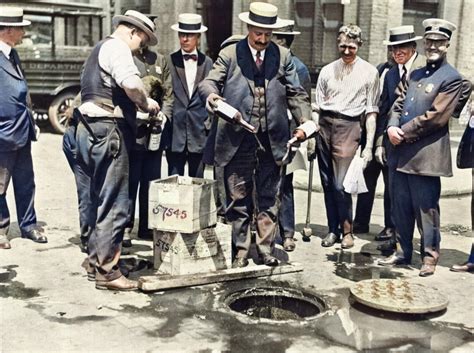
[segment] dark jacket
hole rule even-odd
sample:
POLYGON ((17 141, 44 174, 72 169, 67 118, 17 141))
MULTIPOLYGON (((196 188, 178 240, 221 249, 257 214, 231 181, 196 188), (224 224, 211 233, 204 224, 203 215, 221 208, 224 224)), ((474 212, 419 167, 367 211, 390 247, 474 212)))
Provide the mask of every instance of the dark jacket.
MULTIPOLYGON (((28 91, 26 79, 19 74, 3 53, 0 50, 0 146, 0 150, 5 151, 13 151, 23 147, 35 138, 34 125, 34 121, 27 103, 28 91)), ((17 56, 17 61, 19 64, 19 59, 16 52, 12 50, 12 54, 17 56)))
POLYGON ((404 133, 404 142, 394 148, 397 170, 409 174, 429 176, 452 176, 452 169, 449 130, 449 121, 457 105, 462 93, 462 78, 458 71, 443 59, 412 72, 407 89, 396 101, 391 112, 388 126, 399 126, 404 133))
POLYGON ((181 50, 171 54, 171 70, 172 84, 175 98, 174 102, 172 118, 172 135, 171 148, 172 152, 182 152, 186 147, 189 152, 196 153, 202 153, 205 145, 207 132, 205 126, 205 122, 208 116, 205 106, 205 101, 202 100, 197 91, 198 84, 206 77, 212 66, 212 60, 208 57, 198 51, 197 73, 193 92, 190 99, 189 96, 183 58, 181 50))
MULTIPOLYGON (((287 110, 288 108, 298 125, 311 118, 311 109, 308 95, 300 85, 297 76, 296 69, 289 50, 270 42, 265 52, 265 90, 266 112, 266 125, 275 162, 279 165, 286 152, 286 144, 291 135, 287 110)), ((206 79, 199 84, 199 93, 204 101, 210 93, 216 93, 224 97, 227 103, 239 110, 244 120, 250 123, 254 97, 255 87, 253 67, 254 63, 252 55, 248 46, 247 37, 236 44, 231 45, 223 49, 206 79)), ((217 166, 224 166, 228 164, 237 151, 245 135, 249 133, 239 126, 231 124, 222 119, 218 119, 217 126, 214 161, 217 166)))

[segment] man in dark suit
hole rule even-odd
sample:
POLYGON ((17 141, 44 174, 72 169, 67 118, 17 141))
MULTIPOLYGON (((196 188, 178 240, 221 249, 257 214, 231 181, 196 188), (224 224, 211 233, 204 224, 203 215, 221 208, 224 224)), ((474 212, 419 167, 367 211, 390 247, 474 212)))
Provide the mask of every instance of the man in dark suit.
POLYGON ((192 177, 203 177, 204 167, 202 160, 203 152, 205 146, 207 133, 205 123, 208 116, 204 103, 197 91, 198 84, 206 77, 212 66, 212 60, 197 49, 201 33, 207 31, 207 27, 202 25, 202 19, 200 15, 184 13, 179 15, 177 23, 170 27, 178 33, 181 49, 171 55, 171 72, 173 89, 175 98, 172 116, 172 130, 171 147, 167 152, 169 168, 169 175, 177 174, 184 175, 185 162, 188 162, 188 175, 192 177))
MULTIPOLYGON (((224 167, 224 177, 227 195, 227 220, 232 223, 234 267, 247 267, 251 241, 250 226, 254 209, 256 216, 257 233, 256 242, 257 250, 263 263, 269 266, 278 266, 278 261, 272 254, 280 202, 278 198, 282 176, 282 164, 287 151, 287 143, 292 134, 287 113, 288 108, 298 124, 311 119, 311 109, 308 95, 300 85, 290 51, 271 42, 272 30, 284 26, 284 22, 277 17, 278 8, 268 3, 254 2, 250 4, 250 11, 242 13, 238 16, 248 26, 248 37, 223 49, 208 76, 200 85, 199 92, 202 98, 207 99, 208 109, 212 110, 223 96, 227 103, 238 110, 237 115, 256 128, 256 134, 250 133, 239 125, 232 124, 223 119, 218 120, 216 135, 214 162, 219 167, 224 167)), ((303 140, 310 135, 297 128, 293 133, 298 139, 303 140)))
POLYGON ((23 20, 23 9, 14 7, 0 7, 0 144, 0 249, 7 249, 11 248, 7 235, 10 222, 10 215, 6 200, 6 193, 11 179, 14 190, 18 221, 22 238, 27 238, 39 243, 47 243, 47 237, 38 229, 34 205, 35 184, 31 152, 31 141, 35 141, 35 124, 28 106, 29 100, 27 84, 21 66, 19 57, 14 47, 21 42, 25 33, 24 27, 30 25, 30 21, 23 20))
POLYGON ((427 62, 426 66, 411 73, 407 88, 396 101, 391 112, 387 132, 389 140, 395 147, 393 152, 395 169, 392 182, 393 214, 399 237, 400 249, 385 262, 395 265, 410 263, 413 249, 412 239, 416 219, 421 235, 420 251, 423 262, 419 275, 425 277, 433 274, 440 255, 440 224, 439 201, 441 190, 440 176, 452 176, 451 155, 448 124, 462 94, 463 80, 458 71, 447 63, 446 57, 452 33, 457 26, 443 19, 428 19, 422 22, 425 29, 424 45, 427 62))
POLYGON ((422 38, 421 36, 415 36, 413 25, 395 27, 389 30, 389 39, 383 43, 389 47, 392 58, 396 64, 384 76, 383 88, 379 105, 379 115, 376 123, 375 146, 375 159, 372 160, 364 171, 364 175, 368 190, 368 192, 358 195, 354 225, 354 233, 367 233, 369 230, 369 224, 373 206, 376 187, 378 178, 382 171, 385 186, 384 189, 384 228, 380 233, 376 235, 375 240, 379 241, 391 239, 391 242, 384 245, 387 249, 393 247, 396 241, 395 236, 395 226, 392 219, 391 210, 391 203, 389 189, 389 172, 386 160, 386 149, 385 144, 389 142, 383 138, 387 125, 387 116, 393 104, 398 97, 396 89, 402 79, 405 83, 408 79, 411 71, 425 65, 425 58, 416 52, 416 41, 422 38))

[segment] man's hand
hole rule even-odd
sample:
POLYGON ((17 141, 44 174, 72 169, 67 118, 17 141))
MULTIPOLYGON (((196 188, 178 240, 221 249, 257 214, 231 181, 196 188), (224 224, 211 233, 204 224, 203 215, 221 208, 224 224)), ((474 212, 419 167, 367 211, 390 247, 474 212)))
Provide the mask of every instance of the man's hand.
POLYGON ((154 116, 157 115, 160 110, 160 106, 159 105, 156 101, 151 98, 147 98, 147 103, 146 112, 150 114, 150 116, 154 116))
POLYGON ((296 138, 297 141, 301 142, 305 140, 306 139, 306 135, 304 131, 302 129, 298 129, 298 128, 294 130, 293 134, 293 138, 296 138))
POLYGON ((312 161, 316 159, 316 140, 315 138, 311 138, 307 140, 307 146, 306 144, 307 152, 307 157, 308 161, 312 161))
POLYGON ((381 146, 377 146, 375 152, 375 157, 376 161, 382 165, 385 165, 386 161, 386 154, 385 147, 381 146))
POLYGON ((217 100, 225 100, 224 98, 215 93, 210 93, 206 101, 206 111, 207 109, 208 113, 213 114, 217 106, 217 100))
POLYGON ((392 126, 388 128, 387 133, 388 136, 390 141, 393 145, 397 145, 401 144, 404 140, 404 136, 403 138, 404 132, 398 127, 392 126))
POLYGON ((369 163, 373 158, 372 148, 368 146, 366 146, 362 152, 361 156, 363 159, 363 169, 365 169, 369 163))

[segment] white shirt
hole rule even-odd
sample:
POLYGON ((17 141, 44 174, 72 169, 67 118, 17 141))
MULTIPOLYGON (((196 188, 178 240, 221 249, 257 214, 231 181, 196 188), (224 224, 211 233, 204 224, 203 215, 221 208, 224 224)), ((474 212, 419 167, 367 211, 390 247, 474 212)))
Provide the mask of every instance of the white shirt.
POLYGON ((411 67, 415 59, 416 59, 417 53, 415 52, 409 60, 403 65, 404 64, 398 64, 400 79, 403 75, 403 66, 405 66, 405 67, 407 71, 407 76, 406 78, 408 82, 408 80, 410 75, 411 67))
MULTIPOLYGON (((257 59, 257 55, 256 57, 258 51, 251 46, 249 42, 248 41, 248 45, 252 54, 254 61, 255 63, 257 59)), ((265 49, 260 51, 260 57, 263 62, 265 54, 265 49)))
POLYGON ((379 91, 379 74, 375 67, 359 57, 349 64, 345 64, 341 58, 323 67, 318 78, 315 101, 317 111, 325 110, 340 113, 353 117, 374 112, 378 113, 379 91))
POLYGON ((4 54, 7 59, 10 59, 10 55, 12 47, 11 47, 6 43, 0 40, 0 51, 4 54))
MULTIPOLYGON (((103 43, 100 49, 98 57, 99 66, 106 72, 110 74, 109 76, 101 72, 101 78, 107 87, 112 87, 115 85, 122 86, 124 80, 134 75, 139 76, 139 71, 133 60, 132 53, 129 47, 123 40, 113 37, 104 43, 103 43)), ((84 102, 79 109, 82 114, 92 117, 124 117, 119 106, 115 107, 114 114, 98 106, 91 102, 84 102)))
MULTIPOLYGON (((186 61, 183 57, 185 72, 186 80, 189 94, 189 98, 191 98, 193 93, 197 72, 197 60, 195 61, 191 59, 187 60, 186 61)), ((192 52, 188 53, 183 50, 181 50, 182 55, 188 54, 190 55, 194 54, 197 56, 198 54, 196 49, 195 48, 192 52)))

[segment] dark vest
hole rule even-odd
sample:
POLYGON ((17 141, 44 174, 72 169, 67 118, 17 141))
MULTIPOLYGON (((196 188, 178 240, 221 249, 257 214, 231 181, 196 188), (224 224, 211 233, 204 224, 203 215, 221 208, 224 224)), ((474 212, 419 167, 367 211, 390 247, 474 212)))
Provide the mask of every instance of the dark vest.
POLYGON ((94 48, 84 65, 81 77, 81 99, 83 103, 88 102, 99 102, 114 106, 119 106, 122 110, 125 119, 134 132, 136 129, 136 105, 127 95, 124 89, 123 89, 117 85, 111 76, 100 67, 98 58, 101 47, 107 40, 111 39, 111 37, 107 37, 98 43, 94 48), (112 87, 107 87, 103 79, 100 78, 104 75, 111 77, 112 87))

